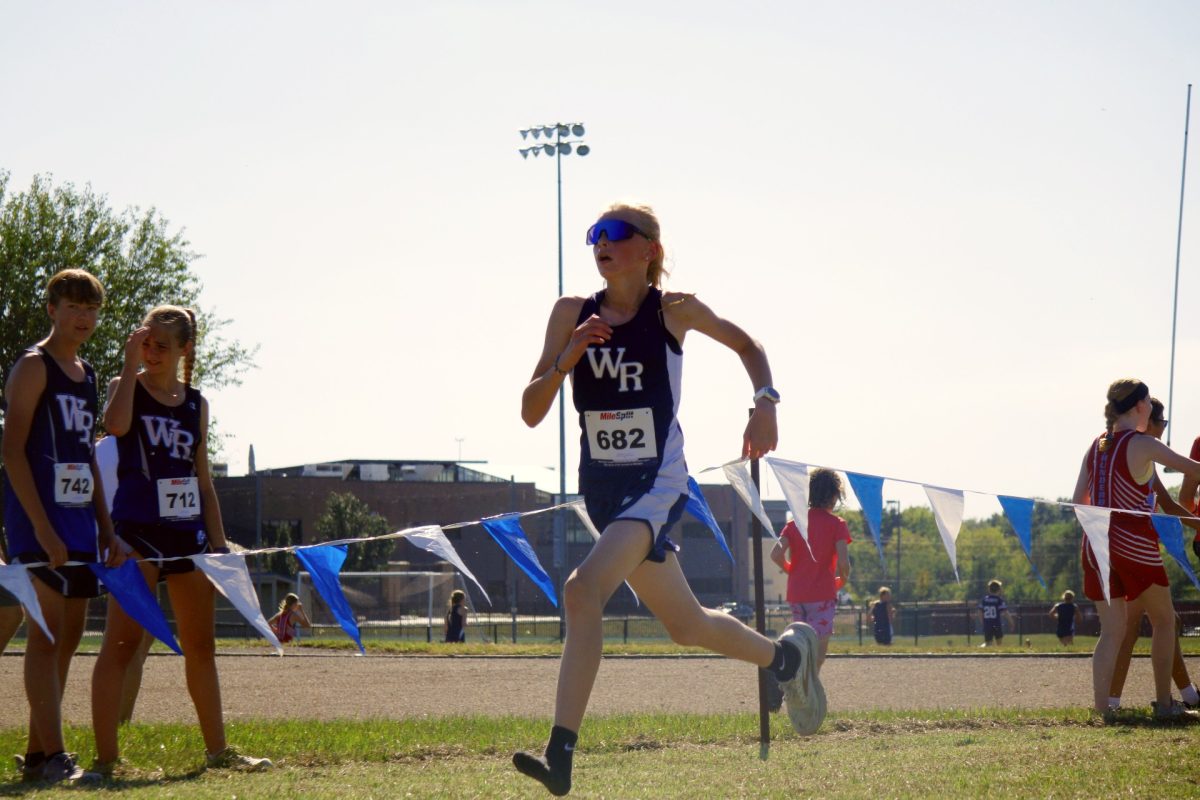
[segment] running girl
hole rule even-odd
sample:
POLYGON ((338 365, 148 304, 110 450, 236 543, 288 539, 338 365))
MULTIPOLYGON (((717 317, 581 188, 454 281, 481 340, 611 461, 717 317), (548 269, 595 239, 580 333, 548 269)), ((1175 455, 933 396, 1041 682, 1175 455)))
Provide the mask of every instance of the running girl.
POLYGON ((29 623, 23 672, 30 711, 28 751, 19 761, 25 780, 56 782, 88 782, 98 777, 79 768, 65 750, 61 719, 61 700, 71 661, 83 632, 88 599, 100 595, 97 579, 87 566, 64 563, 105 561, 115 567, 122 559, 98 482, 99 471, 94 463, 94 433, 99 404, 94 369, 79 357, 78 351, 94 332, 105 292, 98 279, 83 270, 67 269, 53 276, 47 286, 47 310, 52 326, 49 336, 26 350, 11 369, 5 389, 3 454, 5 481, 4 520, 9 554, 15 563, 38 563, 30 569, 39 604, 54 641, 36 624, 29 623))
MULTIPOLYGON (((173 305, 154 308, 126 342, 123 372, 110 383, 104 419, 106 429, 118 439, 118 485, 112 510, 119 537, 131 547, 150 586, 165 578, 185 660, 186 683, 199 720, 209 768, 263 769, 272 766, 269 760, 242 755, 226 743, 215 657, 213 585, 187 556, 210 552, 228 552, 220 511, 209 470, 207 451, 208 404, 190 384, 194 365, 197 327, 194 312, 173 305)), ((110 775, 118 759, 118 728, 123 683, 142 636, 142 627, 114 602, 108 604, 105 635, 93 675, 92 703, 97 752, 97 772, 110 775)))
MULTIPOLYGON (((1153 626, 1151 653, 1156 695, 1152 708, 1156 720, 1186 720, 1197 716, 1171 698, 1170 683, 1172 659, 1175 644, 1173 607, 1155 530, 1148 515, 1112 513, 1109 532, 1111 602, 1105 602, 1099 566, 1085 535, 1081 552, 1085 595, 1095 603, 1102 629, 1093 656, 1094 711, 1103 714, 1108 711, 1108 698, 1118 652, 1126 628, 1127 601, 1140 601, 1153 626)), ((1122 379, 1110 384, 1105 408, 1106 430, 1091 444, 1084 456, 1073 497, 1075 503, 1125 510, 1154 511, 1156 503, 1153 487, 1156 462, 1191 476, 1200 477, 1200 463, 1179 455, 1153 437, 1138 432, 1147 428, 1152 409, 1148 386, 1136 379, 1122 379)))
POLYGON ((843 498, 844 492, 840 477, 834 470, 822 468, 814 470, 809 481, 808 540, 806 545, 794 521, 787 523, 770 552, 770 559, 787 574, 787 598, 794 621, 806 622, 814 628, 819 638, 818 668, 823 665, 834 630, 838 589, 848 581, 850 566, 847 546, 852 540, 847 523, 832 512, 843 498))
POLYGON ((705 648, 773 670, 783 686, 794 726, 805 732, 815 731, 824 715, 824 695, 816 675, 816 636, 811 627, 796 622, 774 643, 728 615, 701 608, 685 580, 668 533, 680 517, 687 500, 687 475, 678 410, 684 334, 694 330, 730 348, 739 355, 753 388, 755 409, 743 435, 742 456, 757 458, 774 449, 777 443, 776 402, 769 365, 762 347, 739 327, 720 317, 692 295, 661 292, 664 256, 658 221, 650 207, 616 204, 605 211, 585 235, 606 288, 589 297, 561 297, 551 312, 543 350, 522 399, 522 419, 532 428, 545 417, 568 374, 581 428, 579 484, 589 515, 603 535, 564 585, 567 635, 560 667, 554 726, 542 757, 518 751, 512 759, 516 768, 559 796, 570 791, 572 755, 601 658, 603 606, 624 580, 663 623, 674 641, 705 648))
POLYGON ((1075 603, 1075 595, 1073 591, 1067 590, 1062 593, 1060 602, 1055 604, 1050 611, 1049 615, 1056 618, 1056 635, 1062 645, 1069 646, 1073 644, 1078 620, 1081 619, 1081 613, 1075 603))

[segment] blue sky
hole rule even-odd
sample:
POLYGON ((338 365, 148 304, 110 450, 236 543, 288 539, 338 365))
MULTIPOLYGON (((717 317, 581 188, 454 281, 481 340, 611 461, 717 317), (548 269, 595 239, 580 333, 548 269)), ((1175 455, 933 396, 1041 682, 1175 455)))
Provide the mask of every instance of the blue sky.
MULTIPOLYGON (((556 486, 557 415, 531 432, 519 421, 519 395, 534 366, 557 285, 554 163, 519 157, 520 129, 536 123, 584 122, 592 154, 563 160, 565 290, 577 295, 601 288, 582 231, 611 199, 638 198, 658 208, 673 275, 667 287, 694 292, 766 345, 780 393, 781 457, 968 489, 1053 497, 1070 493, 1084 448, 1100 428, 1104 389, 1113 378, 1136 374, 1166 399, 1186 84, 1200 76, 1200 7, 1190 3, 620 3, 254 3, 0 3, 0 163, 20 189, 38 172, 105 192, 114 206, 155 206, 193 242, 206 305, 234 321, 228 332, 261 347, 258 370, 212 397, 233 474, 243 471, 251 442, 261 467, 346 458, 453 458, 461 454, 556 486)), ((736 457, 752 388, 732 353, 697 336, 686 343, 682 419, 692 471, 736 457)), ((1183 235, 1173 445, 1183 450, 1200 431, 1200 178, 1193 176, 1183 235)))

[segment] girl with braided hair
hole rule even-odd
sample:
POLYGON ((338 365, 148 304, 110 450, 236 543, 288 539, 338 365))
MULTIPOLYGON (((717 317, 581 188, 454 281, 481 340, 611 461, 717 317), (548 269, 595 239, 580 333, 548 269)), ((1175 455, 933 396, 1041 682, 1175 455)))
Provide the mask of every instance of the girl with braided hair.
MULTIPOLYGON (((211 477, 206 446, 209 416, 207 400, 191 385, 198 325, 193 311, 175 306, 158 306, 127 339, 123 372, 110 383, 104 417, 105 428, 117 438, 118 482, 112 513, 118 536, 131 548, 150 587, 165 579, 184 657, 187 688, 196 710, 210 768, 266 769, 270 761, 242 755, 226 744, 215 655, 213 586, 188 556, 212 552, 228 552, 219 505, 211 477)), ((142 627, 115 602, 109 602, 104 640, 93 674, 92 704, 97 753, 96 771, 109 776, 118 760, 118 731, 122 690, 127 671, 142 638, 142 627)))

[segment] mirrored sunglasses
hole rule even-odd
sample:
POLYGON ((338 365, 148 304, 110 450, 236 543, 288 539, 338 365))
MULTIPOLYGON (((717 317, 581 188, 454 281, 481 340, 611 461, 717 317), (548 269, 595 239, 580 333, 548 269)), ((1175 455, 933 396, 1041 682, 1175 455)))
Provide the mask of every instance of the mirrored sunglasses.
POLYGON ((649 239, 644 232, 628 222, 618 219, 606 219, 596 223, 587 230, 586 241, 587 245, 594 245, 598 243, 602 234, 611 242, 626 240, 637 234, 649 239))

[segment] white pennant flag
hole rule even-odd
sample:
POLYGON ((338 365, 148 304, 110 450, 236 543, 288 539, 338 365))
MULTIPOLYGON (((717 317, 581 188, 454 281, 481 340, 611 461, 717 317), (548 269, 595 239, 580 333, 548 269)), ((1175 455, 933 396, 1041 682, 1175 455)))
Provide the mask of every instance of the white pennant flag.
POLYGON ((1075 514, 1083 529, 1100 571, 1104 596, 1106 600, 1111 601, 1109 581, 1111 570, 1109 543, 1109 532, 1112 509, 1089 506, 1074 506, 1075 514))
POLYGON ((595 541, 599 541, 600 533, 597 529, 587 513, 585 501, 581 500, 577 500, 571 504, 572 509, 595 541))
POLYGON ((440 526, 428 525, 405 531, 403 538, 418 547, 437 556, 450 563, 477 586, 490 606, 490 599, 480 583, 463 562, 440 526))
POLYGON ((814 559, 808 534, 808 510, 809 467, 805 464, 767 456, 766 461, 772 468, 779 482, 793 516, 795 524, 814 559))
POLYGON ((258 597, 246 567, 244 557, 238 554, 205 554, 192 557, 193 562, 205 573, 213 584, 275 649, 279 655, 283 656, 283 648, 263 616, 260 607, 258 597))
POLYGON ((0 584, 18 599, 30 616, 45 633, 52 644, 55 640, 53 635, 49 630, 42 613, 35 589, 33 585, 27 568, 21 565, 0 565, 0 584))
POLYGON ((736 492, 761 522, 766 530, 772 537, 776 536, 771 522, 766 512, 752 478, 748 461, 742 460, 722 466, 723 471, 727 479, 736 492))
POLYGON ((955 572, 956 581, 960 581, 958 574, 956 559, 956 540, 962 526, 965 502, 962 490, 937 488, 924 485, 925 492, 932 506, 936 524, 955 572))

